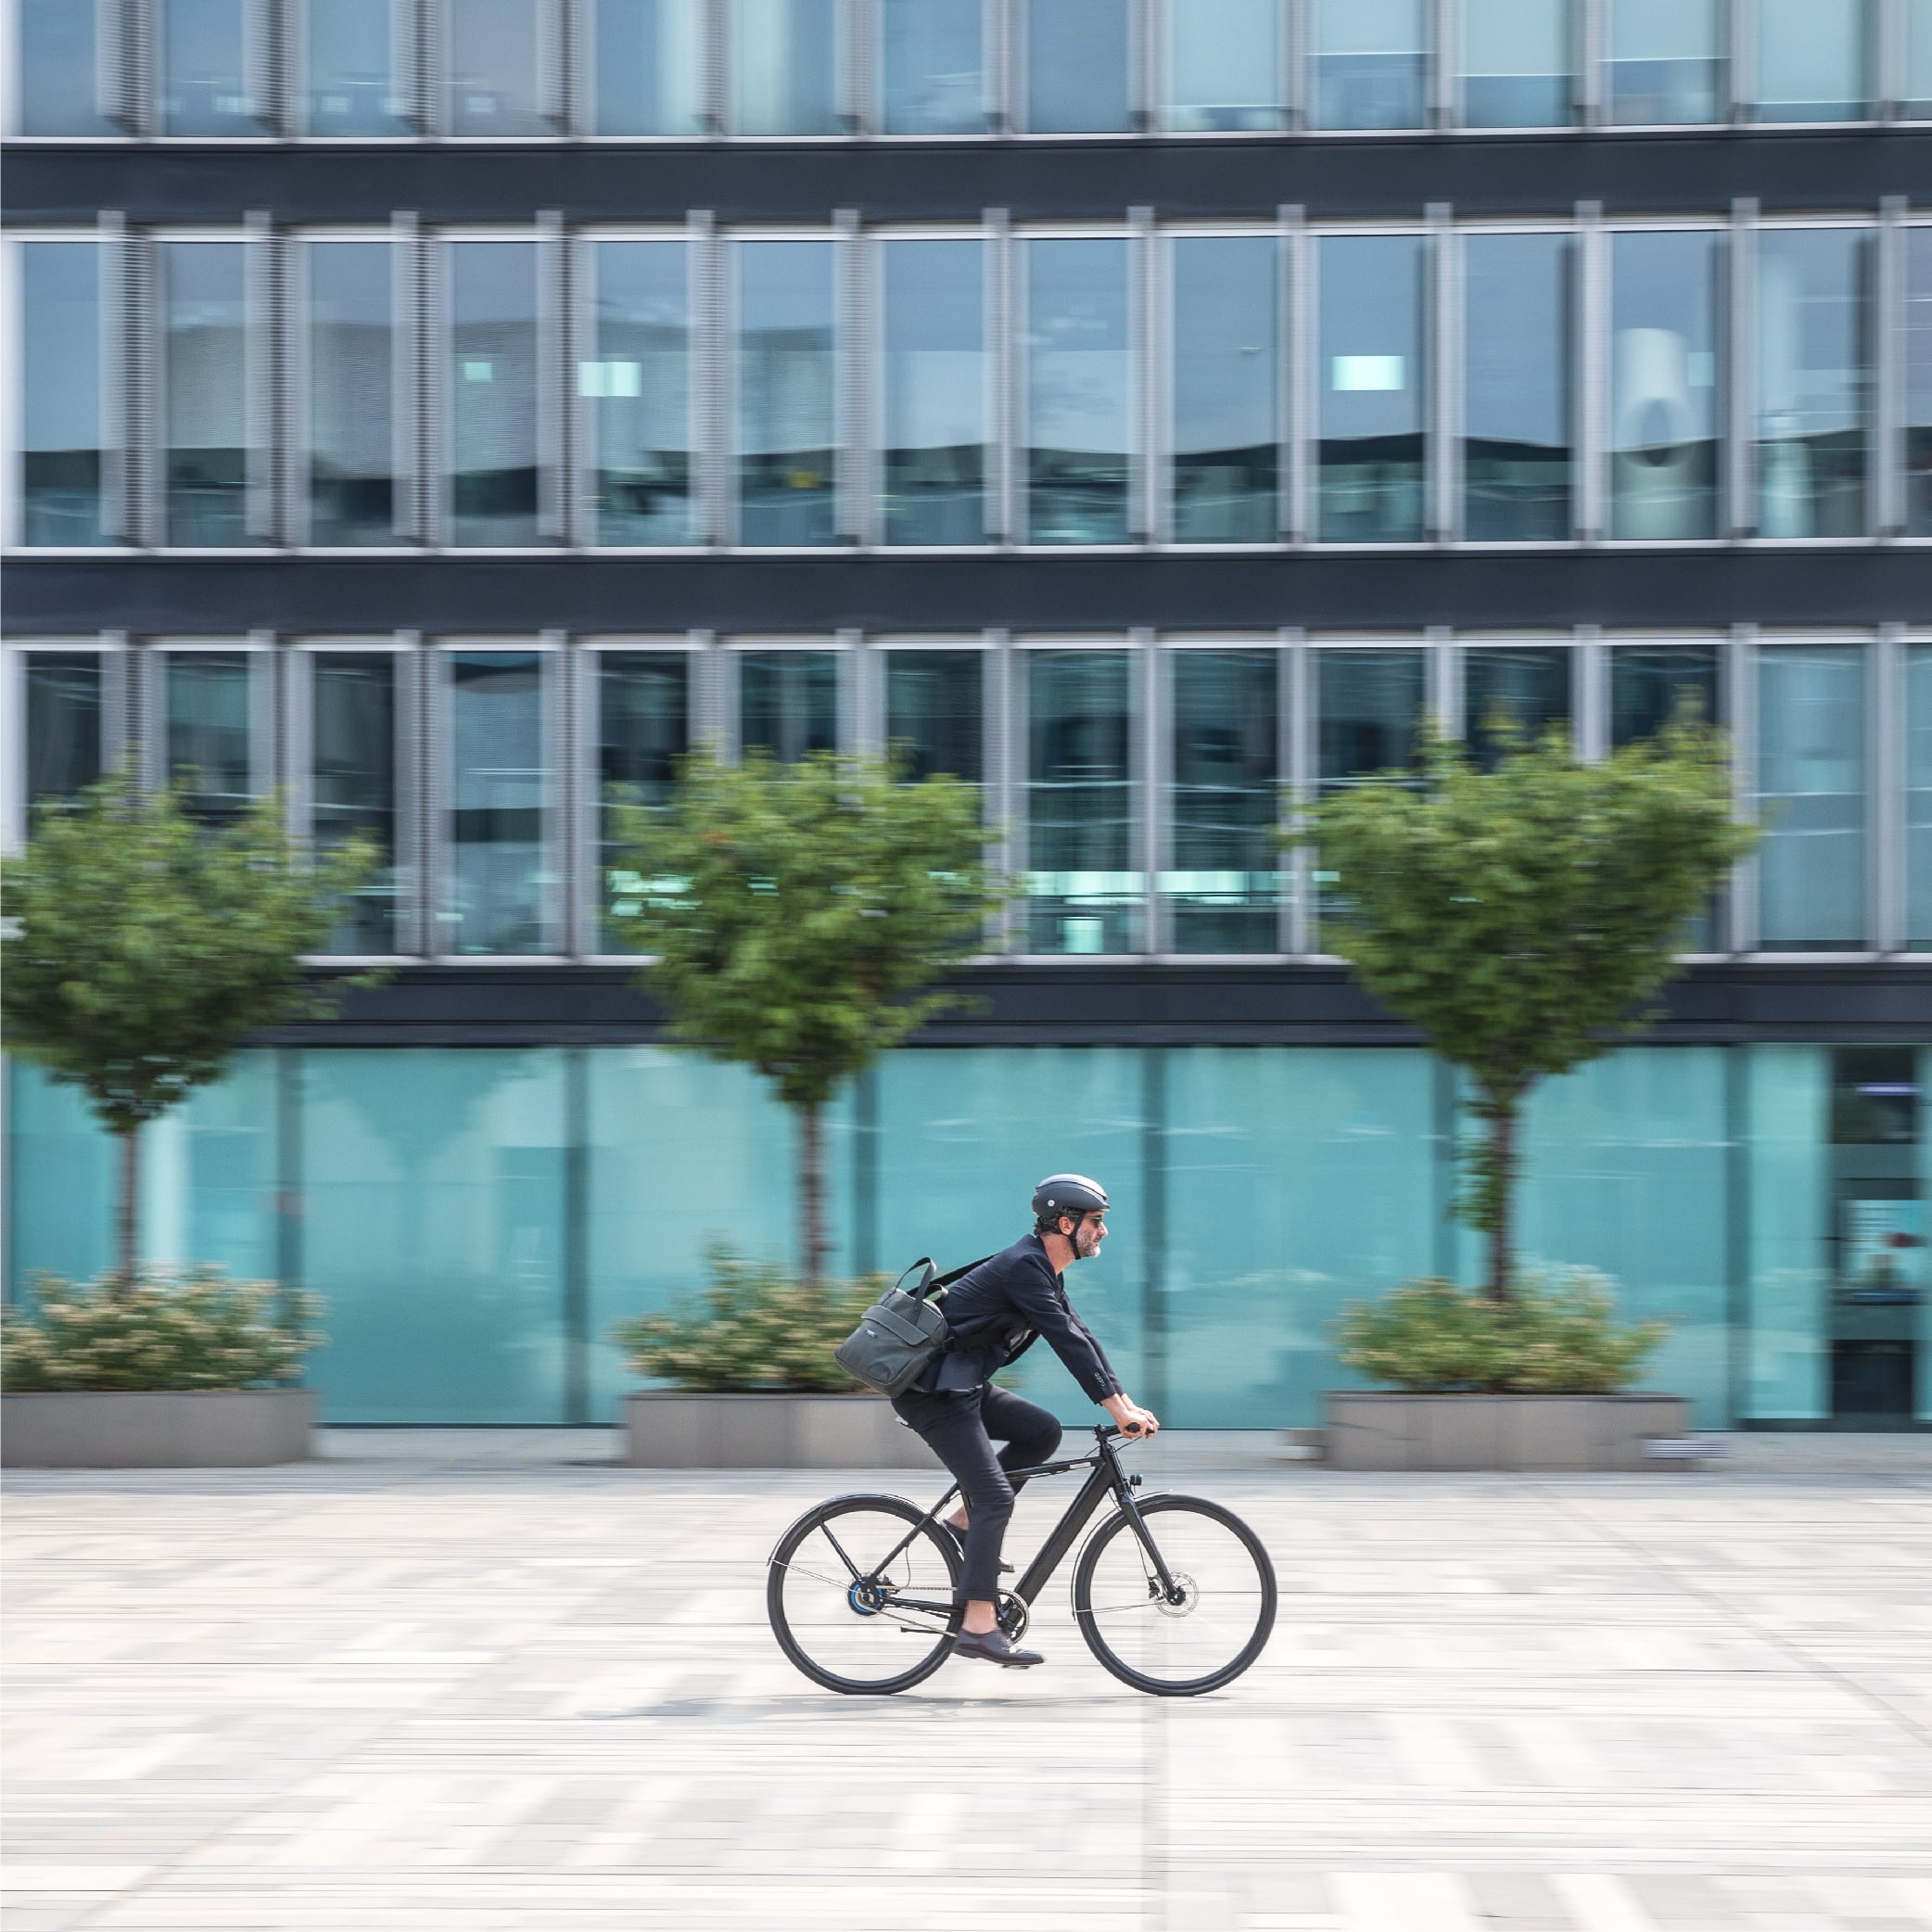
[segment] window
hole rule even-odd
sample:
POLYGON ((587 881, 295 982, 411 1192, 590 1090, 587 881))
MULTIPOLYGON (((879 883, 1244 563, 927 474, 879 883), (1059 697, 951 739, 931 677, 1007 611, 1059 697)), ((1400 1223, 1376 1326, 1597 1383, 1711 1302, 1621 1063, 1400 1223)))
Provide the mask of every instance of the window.
POLYGON ((1905 73, 1900 109, 1907 118, 1918 120, 1932 119, 1932 0, 1906 0, 1905 38, 1905 73))
POLYGON ((462 241, 448 245, 450 332, 445 391, 449 405, 450 469, 449 485, 450 541, 458 546, 517 546, 539 541, 540 435, 537 244, 521 241, 462 241))
POLYGON ((376 957, 400 951, 398 922, 401 908, 402 878, 398 806, 399 678, 406 660, 397 652, 330 651, 311 654, 310 832, 318 850, 327 852, 359 836, 375 845, 379 864, 350 901, 326 948, 331 953, 376 957))
POLYGON ((171 545, 232 547, 252 543, 248 502, 251 462, 248 400, 248 243, 184 241, 159 245, 163 327, 161 383, 164 451, 164 540, 171 545))
POLYGON ((974 785, 984 782, 984 654, 976 650, 918 649, 885 652, 886 734, 889 744, 904 757, 904 775, 915 782, 943 773, 974 785))
POLYGON ((1759 849, 1759 944, 1763 950, 1857 949, 1865 943, 1865 652, 1856 644, 1767 648, 1758 657, 1758 806, 1764 834, 1759 849))
POLYGON ((784 763, 797 762, 812 753, 836 751, 840 746, 839 654, 831 650, 746 651, 739 655, 740 698, 740 743, 743 752, 763 751, 784 763))
POLYGON ((1611 236, 1610 534, 1620 540, 1710 539, 1717 535, 1720 405, 1720 281, 1724 259, 1722 237, 1711 232, 1619 233, 1611 236))
POLYGON ((988 376, 981 243, 977 239, 889 240, 882 244, 883 297, 882 537, 887 544, 975 545, 985 540, 987 522, 988 376))
POLYGON ((838 96, 839 42, 837 0, 730 0, 731 129, 735 133, 757 135, 838 134, 843 127, 838 96))
POLYGON ((1173 727, 1170 865, 1160 883, 1171 923, 1171 949, 1182 953, 1269 953, 1279 950, 1277 654, 1270 650, 1207 650, 1189 648, 1169 653, 1173 727))
POLYGON ((1316 468, 1317 534, 1327 541, 1416 541, 1425 535, 1424 243, 1420 236, 1321 236, 1317 242, 1318 422, 1316 468))
POLYGON ((1463 62, 1463 119, 1471 127, 1538 127, 1569 125, 1573 118, 1570 0, 1464 0, 1463 62))
POLYGON ((1826 121, 1859 119, 1868 112, 1868 26, 1866 0, 1756 0, 1753 28, 1756 53, 1752 114, 1758 121, 1826 121))
POLYGON ((677 241, 599 241, 587 246, 593 314, 592 359, 578 364, 578 406, 589 413, 594 468, 590 481, 595 543, 614 545, 688 544, 695 539, 693 446, 689 249, 677 241))
POLYGON ((102 277, 101 249, 92 242, 24 242, 19 245, 20 350, 19 370, 20 540, 29 545, 97 545, 110 540, 107 527, 102 277))
POLYGON ((303 130, 311 136, 344 138, 402 137, 413 133, 407 80, 408 63, 402 57, 413 26, 407 17, 409 0, 307 0, 300 12, 303 33, 300 114, 303 130))
POLYGON ((1759 534, 1770 538, 1851 537, 1864 534, 1872 364, 1867 299, 1870 246, 1867 230, 1769 230, 1760 237, 1756 341, 1757 376, 1755 451, 1759 534))
POLYGON ((892 134, 971 134, 987 131, 983 0, 880 0, 880 128, 892 134))
POLYGON ((1570 242, 1559 235, 1469 235, 1465 245, 1466 365, 1464 442, 1464 536, 1474 540, 1555 540, 1569 537, 1571 528, 1570 242))
POLYGON ((1024 243, 1026 281, 1026 413, 1027 541, 1039 544, 1124 543, 1131 539, 1132 387, 1128 279, 1129 244, 1124 239, 1033 238, 1024 243))
POLYGON ((1913 643, 1905 651, 1907 689, 1905 778, 1906 793, 1906 912, 1907 946, 1914 951, 1932 951, 1932 643, 1913 643))
POLYGON ((1310 73, 1311 117, 1314 126, 1328 129, 1420 128, 1427 121, 1428 0, 1312 0, 1310 73))
POLYGON ((199 138, 259 137, 264 131, 248 78, 253 34, 261 30, 248 0, 159 0, 158 39, 160 66, 160 132, 169 135, 199 138))
POLYGON ((1132 131, 1134 0, 1014 0, 1023 11, 1023 78, 1026 129, 1036 133, 1123 133, 1132 131))
MULTIPOLYGON (((1427 658, 1420 649, 1324 649, 1316 654, 1317 795, 1325 798, 1391 771, 1405 771, 1415 765, 1428 700, 1427 658)), ((1340 902, 1341 874, 1325 868, 1318 857, 1313 879, 1315 908, 1333 912, 1340 902)))
POLYGON ((1605 78, 1606 117, 1614 125, 1707 124, 1723 119, 1723 27, 1721 0, 1608 0, 1608 57, 1605 78))
POLYGON ((612 650, 596 655, 599 748, 599 813, 603 920, 595 948, 607 954, 629 950, 609 916, 637 911, 642 879, 617 864, 616 807, 625 804, 658 808, 669 801, 679 761, 690 744, 689 656, 683 652, 612 650))
POLYGON ((1135 864, 1135 786, 1130 758, 1132 667, 1128 653, 1104 650, 1039 650, 1025 654, 1029 756, 1026 791, 1028 951, 1049 954, 1124 953, 1138 950, 1145 881, 1135 864))
POLYGON ((1267 542, 1277 535, 1278 335, 1278 253, 1272 237, 1177 237, 1171 243, 1172 326, 1170 492, 1172 537, 1179 542, 1267 542))
POLYGON ((1649 739, 1680 718, 1715 725, 1720 719, 1717 646, 1713 645, 1619 645, 1610 652, 1610 744, 1613 749, 1649 739))
POLYGON ((738 334, 736 356, 740 541, 755 545, 817 546, 836 541, 835 454, 837 444, 833 245, 828 241, 750 241, 737 245, 738 334))
POLYGON ((1286 11, 1276 0, 1165 0, 1164 19, 1163 124, 1175 132, 1265 132, 1284 127, 1282 34, 1286 11))
POLYGON ((1506 747, 1511 725, 1527 744, 1540 739, 1548 726, 1568 723, 1571 716, 1571 646, 1469 647, 1463 654, 1466 740, 1480 765, 1493 768, 1506 747))
POLYGON ((345 241, 306 244, 307 413, 307 533, 310 543, 331 547, 396 542, 394 298, 390 245, 384 241, 345 241))
POLYGON ((527 138, 554 133, 539 89, 547 68, 542 0, 446 0, 446 44, 448 66, 446 128, 451 135, 488 139, 527 138))
POLYGON ((240 651, 176 650, 161 655, 166 779, 183 789, 186 811, 203 824, 222 828, 243 818, 256 798, 254 653, 240 651))
POLYGON ((707 131, 704 95, 705 0, 594 0, 590 56, 592 94, 592 131, 601 135, 693 135, 707 131))
POLYGON ((14 71, 17 98, 13 125, 20 134, 111 137, 121 130, 101 111, 101 82, 115 51, 102 43, 103 11, 85 0, 15 0, 15 19, 18 34, 14 71))
POLYGON ((546 683, 544 653, 464 650, 446 654, 448 723, 447 856, 439 950, 459 955, 527 955, 546 953, 553 947, 555 877, 549 861, 546 683))
POLYGON ((24 655, 20 670, 24 691, 24 803, 29 807, 70 800, 104 775, 105 658, 101 652, 59 653, 36 651, 24 655))
POLYGON ((1903 460, 1905 466, 1905 525, 1909 535, 1932 537, 1932 226, 1909 229, 1906 235, 1905 324, 1903 334, 1904 391, 1903 460))

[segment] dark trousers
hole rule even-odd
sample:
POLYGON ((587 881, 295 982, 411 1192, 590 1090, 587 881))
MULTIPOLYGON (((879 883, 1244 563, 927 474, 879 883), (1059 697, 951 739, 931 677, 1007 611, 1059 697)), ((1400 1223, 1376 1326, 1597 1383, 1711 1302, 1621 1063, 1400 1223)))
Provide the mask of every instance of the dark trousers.
POLYGON ((1047 1411, 1010 1392, 987 1384, 972 1391, 939 1393, 910 1390, 894 1399, 895 1409, 929 1444, 959 1483, 969 1517, 960 1594, 964 1601, 996 1599, 1001 1550, 1018 1486, 1008 1472, 1049 1459, 1061 1439, 1061 1425, 1047 1411), (992 1446, 996 1437, 1008 1445, 997 1455, 992 1446))

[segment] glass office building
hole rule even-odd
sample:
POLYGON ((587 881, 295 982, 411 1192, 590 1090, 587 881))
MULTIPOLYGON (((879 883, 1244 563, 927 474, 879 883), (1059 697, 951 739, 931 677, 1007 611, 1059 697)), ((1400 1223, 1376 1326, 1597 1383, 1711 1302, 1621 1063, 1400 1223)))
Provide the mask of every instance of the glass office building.
MULTIPOLYGON (((1315 1422, 1340 1306, 1418 1274, 1472 1275, 1475 1245, 1454 1223, 1455 1079, 1323 948, 1342 878, 1280 843, 1285 798, 1327 795, 1409 759, 1427 718, 1491 752, 1499 711, 1598 756, 1693 705, 1727 730, 1761 845, 1685 934, 1686 966, 1648 1033, 1534 1099, 1521 1239, 1532 1260, 1602 1269, 1633 1313, 1674 1319, 1655 1372, 1711 1426, 1932 1428, 1932 14, 1917 0, 11 0, 0 754, 5 837, 122 760, 217 825, 267 793, 320 845, 366 835, 384 858, 316 962, 383 961, 390 974, 332 1018, 264 1038, 149 1136, 146 1249, 321 1290, 331 1340, 311 1371, 335 1420, 546 1423, 605 1417, 628 1378, 608 1329, 695 1285, 707 1240, 784 1250, 792 1230, 790 1125, 753 1078, 668 1048, 609 916, 636 883, 613 862, 613 796, 662 798, 684 750, 883 748, 978 787, 995 855, 1020 883, 948 1014, 842 1097, 829 1140, 839 1265, 896 1268, 905 1239, 963 1258, 1017 1233, 1038 1170, 1096 1171, 1121 1201, 1105 1262, 1080 1292, 1137 1392, 1183 1425, 1315 1422)), ((6 1289, 105 1263, 109 1154, 74 1095, 14 1064, 6 1086, 6 1289)))

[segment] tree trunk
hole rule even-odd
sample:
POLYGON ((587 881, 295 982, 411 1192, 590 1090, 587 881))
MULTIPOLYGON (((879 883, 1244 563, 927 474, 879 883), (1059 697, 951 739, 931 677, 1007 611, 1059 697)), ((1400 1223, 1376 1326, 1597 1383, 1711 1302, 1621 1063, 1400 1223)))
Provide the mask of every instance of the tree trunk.
POLYGON ((822 1211, 823 1176, 820 1108, 814 1103, 797 1109, 799 1126, 799 1165, 800 1256, 806 1282, 817 1286, 823 1278, 825 1241, 822 1211))
POLYGON ((1515 1096, 1493 1099, 1489 1125, 1489 1251, 1485 1293, 1494 1302, 1506 1303, 1511 1295, 1514 1189, 1517 1178, 1519 1099, 1515 1096))
POLYGON ((133 1286, 136 1268, 139 1167, 138 1125, 123 1129, 119 1135, 119 1194, 116 1228, 117 1277, 121 1288, 133 1286))

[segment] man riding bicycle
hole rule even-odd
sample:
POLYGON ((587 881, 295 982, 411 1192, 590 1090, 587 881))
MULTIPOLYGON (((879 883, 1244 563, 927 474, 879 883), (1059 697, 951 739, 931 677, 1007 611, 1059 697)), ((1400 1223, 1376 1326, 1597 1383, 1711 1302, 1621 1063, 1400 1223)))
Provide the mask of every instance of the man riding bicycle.
POLYGON ((1061 1438, 1061 1424, 1047 1411, 990 1381, 1043 1335, 1088 1397, 1105 1408, 1126 1436, 1144 1437, 1158 1432, 1158 1418, 1126 1396, 1099 1343, 1074 1310, 1060 1279, 1073 1261, 1097 1257, 1106 1235, 1107 1195, 1098 1183, 1079 1175, 1049 1176, 1034 1191, 1035 1231, 975 1267, 949 1288, 945 1303, 947 1345, 912 1387, 893 1399, 896 1412, 925 1440, 960 1485, 963 1504, 947 1526, 963 1534, 962 1624, 952 1643, 955 1653, 1020 1669, 1043 1662, 1040 1653, 1014 1647, 998 1626, 996 1601, 1003 1540, 1020 1483, 1010 1473, 1050 1459, 1061 1438), (1007 1444, 996 1455, 994 1438, 1007 1444))

